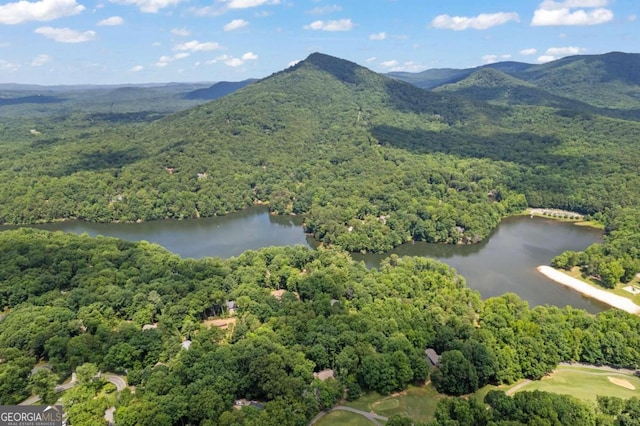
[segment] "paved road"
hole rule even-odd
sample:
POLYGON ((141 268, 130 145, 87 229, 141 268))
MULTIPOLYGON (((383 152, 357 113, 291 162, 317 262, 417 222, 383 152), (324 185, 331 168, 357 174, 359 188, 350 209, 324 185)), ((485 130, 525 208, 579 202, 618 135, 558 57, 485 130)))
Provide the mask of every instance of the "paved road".
POLYGON ((361 415, 365 417, 378 426, 382 426, 382 424, 377 420, 386 421, 389 419, 387 417, 381 416, 372 412, 368 412, 345 406, 336 406, 328 410, 326 410, 321 412, 313 418, 309 424, 311 426, 317 422, 324 416, 331 412, 340 410, 342 411, 346 411, 361 415))
MULTIPOLYGON (((127 387, 126 379, 122 376, 117 375, 112 373, 102 373, 101 376, 111 383, 115 385, 118 391, 122 391, 123 389, 127 387)), ((72 388, 78 383, 76 379, 75 373, 73 373, 71 381, 69 382, 55 387, 55 391, 58 393, 65 391, 72 388)), ((32 405, 40 401, 40 397, 38 395, 34 395, 19 403, 18 405, 32 405)))
POLYGON ((101 376, 106 380, 111 383, 115 385, 118 391, 122 391, 123 390, 127 387, 127 383, 124 377, 111 373, 103 373, 101 376))

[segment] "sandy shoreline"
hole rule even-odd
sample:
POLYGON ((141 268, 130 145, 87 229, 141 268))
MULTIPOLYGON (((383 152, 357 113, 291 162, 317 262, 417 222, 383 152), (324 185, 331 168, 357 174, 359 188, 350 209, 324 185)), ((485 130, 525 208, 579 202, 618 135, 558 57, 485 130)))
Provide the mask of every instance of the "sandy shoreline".
POLYGON ((627 298, 599 289, 584 282, 568 275, 549 266, 538 266, 537 270, 548 278, 556 282, 575 290, 588 297, 598 300, 611 306, 633 314, 640 314, 640 307, 627 298))

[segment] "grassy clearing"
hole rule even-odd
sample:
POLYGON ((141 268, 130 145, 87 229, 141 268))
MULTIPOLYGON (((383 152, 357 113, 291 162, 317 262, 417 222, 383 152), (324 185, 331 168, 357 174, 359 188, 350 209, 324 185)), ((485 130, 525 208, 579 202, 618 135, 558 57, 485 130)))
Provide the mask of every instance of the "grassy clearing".
POLYGON ((374 424, 371 421, 364 417, 358 414, 344 411, 333 411, 320 419, 314 426, 343 426, 341 425, 350 426, 370 426, 374 424))
POLYGON ((572 395, 579 399, 591 401, 595 401, 597 395, 612 396, 627 399, 640 396, 640 378, 630 375, 600 370, 594 368, 582 367, 570 367, 560 366, 550 375, 538 381, 533 381, 520 389, 519 391, 530 391, 537 390, 572 395), (635 387, 635 390, 628 389, 623 386, 612 383, 609 379, 610 377, 616 379, 623 380, 635 387))
POLYGON ((369 393, 355 401, 346 403, 345 405, 365 411, 371 411, 386 417, 391 417, 396 414, 408 416, 418 421, 424 422, 432 419, 438 402, 443 396, 439 394, 431 385, 421 386, 422 387, 411 386, 405 391, 386 396, 383 396, 377 393, 369 393))

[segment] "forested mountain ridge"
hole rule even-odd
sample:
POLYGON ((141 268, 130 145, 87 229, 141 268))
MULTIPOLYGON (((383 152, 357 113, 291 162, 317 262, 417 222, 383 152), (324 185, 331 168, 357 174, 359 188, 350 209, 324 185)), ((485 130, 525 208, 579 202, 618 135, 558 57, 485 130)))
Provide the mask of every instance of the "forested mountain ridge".
POLYGON ((500 62, 467 69, 427 70, 420 73, 391 73, 390 76, 406 81, 421 87, 432 89, 457 83, 482 70, 496 70, 528 83, 552 96, 564 97, 596 107, 617 110, 640 110, 640 71, 640 54, 615 52, 598 55, 584 55, 570 56, 543 64, 529 64, 514 62, 500 62))
POLYGON ((635 137, 640 131, 639 123, 601 116, 595 112, 535 105, 496 106, 445 93, 434 93, 375 73, 352 62, 314 53, 308 59, 220 99, 150 123, 113 120, 108 116, 76 113, 53 120, 35 119, 7 122, 6 154, 0 160, 0 178, 12 184, 0 186, 0 220, 12 224, 75 218, 96 221, 129 221, 221 215, 263 202, 275 213, 304 214, 307 228, 320 241, 350 250, 384 251, 409 240, 456 243, 475 242, 487 236, 503 216, 521 211, 527 206, 558 207, 593 214, 640 204, 640 154, 635 147, 635 137))

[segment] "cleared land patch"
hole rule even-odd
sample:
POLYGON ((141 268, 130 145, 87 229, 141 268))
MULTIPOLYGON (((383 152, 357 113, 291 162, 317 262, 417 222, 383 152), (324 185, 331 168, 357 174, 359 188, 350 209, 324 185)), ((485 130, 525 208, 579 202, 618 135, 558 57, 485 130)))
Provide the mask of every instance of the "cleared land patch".
POLYGON ((636 389, 634 385, 627 381, 629 380, 612 377, 609 376, 608 379, 610 382, 616 385, 621 386, 627 389, 634 390, 636 389))
POLYGON ((596 367, 574 366, 559 366, 552 374, 540 380, 533 381, 522 387, 517 391, 529 391, 538 390, 563 394, 572 395, 581 400, 596 401, 597 395, 618 397, 624 399, 640 396, 640 378, 631 375, 604 370, 600 370, 596 367))

